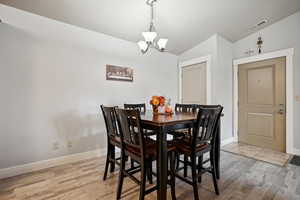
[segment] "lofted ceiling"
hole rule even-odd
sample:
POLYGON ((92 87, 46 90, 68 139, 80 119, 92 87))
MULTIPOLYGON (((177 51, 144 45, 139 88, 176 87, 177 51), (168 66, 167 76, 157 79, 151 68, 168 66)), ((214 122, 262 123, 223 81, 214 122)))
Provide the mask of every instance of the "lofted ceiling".
MULTIPOLYGON (((175 54, 179 54, 195 46, 217 32, 232 42, 236 41, 256 31, 300 10, 300 0, 157 0, 155 11, 155 23, 157 31, 160 36, 169 38, 169 42, 167 47, 168 51, 175 54), (260 27, 251 28, 263 19, 267 19, 268 23, 260 27)), ((149 25, 150 15, 149 6, 145 5, 146 0, 0 0, 1 3, 34 13, 43 16, 74 25, 130 41, 136 42, 142 39, 141 32, 147 30, 149 25)))

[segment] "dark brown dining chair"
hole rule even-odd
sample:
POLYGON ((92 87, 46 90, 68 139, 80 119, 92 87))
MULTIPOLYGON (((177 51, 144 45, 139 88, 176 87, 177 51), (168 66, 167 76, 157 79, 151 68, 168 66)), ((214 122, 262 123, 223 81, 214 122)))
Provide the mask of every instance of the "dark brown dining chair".
MULTIPOLYGON (((195 113, 196 109, 195 104, 177 104, 179 103, 175 104, 175 112, 177 113, 181 112, 188 113, 195 113)), ((175 137, 179 137, 184 136, 187 134, 191 135, 191 129, 185 129, 181 130, 178 130, 174 132, 173 133, 175 137)))
MULTIPOLYGON (((190 158, 190 161, 187 161, 188 165, 191 166, 192 176, 192 180, 191 180, 178 174, 178 169, 174 168, 175 164, 175 159, 172 160, 172 169, 175 169, 171 172, 173 177, 176 177, 185 182, 193 186, 194 196, 194 200, 199 200, 198 189, 198 178, 204 173, 208 172, 212 174, 215 191, 218 196, 219 192, 217 181, 216 173, 215 156, 216 134, 216 129, 220 119, 223 107, 218 105, 204 108, 200 106, 198 109, 197 119, 193 126, 192 133, 192 137, 186 137, 179 141, 176 145, 176 151, 190 158), (210 165, 207 169, 202 166, 199 171, 199 165, 197 165, 197 159, 205 153, 210 152, 210 165)), ((170 179, 172 180, 171 186, 175 186, 174 179, 170 179)))
MULTIPOLYGON (((146 104, 144 103, 140 103, 142 104, 124 104, 124 108, 126 109, 130 109, 131 110, 135 109, 140 111, 140 113, 145 113, 146 111, 146 104)), ((154 131, 146 130, 145 129, 144 134, 147 136, 152 136, 157 134, 154 131)))
MULTIPOLYGON (((196 109, 195 104, 177 104, 179 103, 175 104, 175 112, 195 113, 196 111, 196 109)), ((184 129, 175 131, 170 134, 173 134, 175 138, 177 138, 190 137, 192 132, 192 128, 187 128, 189 129, 184 129)), ((181 155, 177 154, 177 165, 176 167, 178 170, 180 162, 184 164, 183 170, 184 168, 184 175, 186 178, 187 174, 187 166, 188 168, 187 162, 187 158, 188 157, 184 156, 184 161, 182 161, 180 160, 180 156, 181 155)))
POLYGON ((175 112, 195 112, 196 110, 195 104, 175 104, 175 112))
POLYGON ((138 109, 141 113, 145 113, 146 111, 146 104, 142 103, 140 104, 124 104, 124 108, 127 109, 138 109))
POLYGON ((121 141, 119 133, 118 134, 117 124, 115 112, 115 107, 108 107, 101 105, 101 108, 103 115, 105 123, 107 136, 107 154, 106 159, 105 170, 103 178, 103 180, 106 180, 109 166, 110 164, 110 173, 114 172, 115 166, 115 164, 120 164, 120 163, 116 161, 120 159, 120 158, 115 159, 115 147, 121 148, 121 141))
MULTIPOLYGON (((145 103, 142 103, 138 104, 124 104, 124 108, 127 109, 132 110, 136 109, 134 110, 139 110, 141 114, 142 113, 145 113, 146 111, 146 105, 145 103)), ((144 134, 147 136, 153 136, 157 134, 153 131, 148 130, 144 130, 144 134)), ((134 167, 134 162, 132 159, 131 162, 132 167, 134 167)), ((152 178, 150 178, 149 181, 152 182, 152 178)))
MULTIPOLYGON (((152 161, 156 160, 157 155, 156 150, 156 145, 155 141, 150 139, 144 135, 144 132, 141 126, 140 114, 139 110, 116 109, 118 125, 120 130, 121 142, 121 165, 119 175, 119 179, 117 193, 117 199, 120 199, 122 191, 123 181, 125 177, 129 177, 131 179, 140 186, 140 191, 139 198, 140 200, 144 199, 145 195, 157 190, 158 186, 156 185, 146 190, 146 177, 149 169, 152 164, 152 161), (139 166, 128 169, 125 169, 125 156, 129 156, 137 162, 139 163, 139 166), (141 176, 140 181, 133 175, 138 172, 141 172, 141 176)), ((174 147, 170 147, 168 151, 174 150, 174 147)))
MULTIPOLYGON (((207 105, 195 104, 196 112, 197 114, 199 110, 199 108, 215 108, 218 106, 216 105, 207 105)), ((220 143, 215 145, 216 150, 215 151, 219 151, 218 155, 219 155, 219 156, 216 156, 215 157, 217 165, 219 165, 220 160, 220 155, 219 154, 220 152, 220 143)), ((199 159, 199 168, 201 168, 203 164, 204 164, 208 162, 209 162, 209 158, 205 160, 203 160, 203 156, 200 156, 199 159)), ((219 166, 216 167, 217 171, 217 179, 220 179, 220 171, 219 166)), ((219 132, 215 134, 220 134, 220 123, 221 120, 219 120, 219 122, 218 126, 215 131, 219 132)), ((221 114, 221 119, 224 116, 223 111, 221 114)), ((201 182, 201 175, 199 178, 199 182, 201 182)), ((214 152, 216 153, 218 152, 214 152)))

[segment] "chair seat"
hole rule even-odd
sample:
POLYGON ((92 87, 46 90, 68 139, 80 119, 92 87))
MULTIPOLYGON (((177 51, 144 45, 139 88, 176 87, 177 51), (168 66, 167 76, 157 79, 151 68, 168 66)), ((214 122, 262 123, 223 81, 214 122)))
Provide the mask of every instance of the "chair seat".
MULTIPOLYGON (((166 137, 167 141, 168 142, 169 142, 173 141, 175 136, 171 134, 167 134, 167 139, 166 137)), ((148 137, 155 141, 157 141, 157 136, 155 135, 150 136, 148 137)))
POLYGON ((189 129, 187 128, 185 129, 176 130, 173 132, 178 133, 189 134, 189 129))
MULTIPOLYGON (((192 139, 189 138, 191 137, 186 137, 180 140, 175 143, 176 150, 188 156, 192 154, 192 139)), ((212 146, 208 143, 202 143, 204 144, 199 144, 196 146, 195 153, 201 153, 210 151, 211 147, 212 146)))
MULTIPOLYGON (((145 155, 147 159, 155 159, 157 154, 157 150, 156 145, 157 147, 156 141, 150 138, 146 138, 145 141, 145 155)), ((126 150, 129 154, 133 154, 137 156, 137 157, 141 157, 141 154, 140 149, 132 146, 128 146, 127 145, 126 150)), ((170 152, 170 151, 174 151, 176 148, 173 141, 168 141, 168 147, 167 151, 170 152)))
POLYGON ((112 145, 119 147, 121 147, 121 138, 118 136, 114 136, 110 138, 110 141, 112 145))
POLYGON ((173 135, 175 138, 179 138, 184 137, 188 135, 190 135, 189 130, 190 129, 180 129, 182 130, 177 130, 169 132, 169 134, 173 135))

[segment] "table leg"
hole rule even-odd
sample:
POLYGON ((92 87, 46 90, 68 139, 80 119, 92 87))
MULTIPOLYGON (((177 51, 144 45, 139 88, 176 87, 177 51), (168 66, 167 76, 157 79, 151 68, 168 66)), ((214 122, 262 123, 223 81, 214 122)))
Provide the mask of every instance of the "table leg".
POLYGON ((157 161, 157 185, 158 183, 157 198, 159 200, 166 200, 167 198, 167 183, 168 175, 167 170, 168 172, 167 166, 168 162, 167 153, 167 145, 166 132, 164 128, 165 127, 160 127, 158 131, 157 132, 157 150, 158 154, 157 161))
POLYGON ((221 126, 220 121, 219 121, 217 129, 216 140, 215 158, 216 158, 216 175, 217 179, 220 179, 220 159, 221 143, 221 126))

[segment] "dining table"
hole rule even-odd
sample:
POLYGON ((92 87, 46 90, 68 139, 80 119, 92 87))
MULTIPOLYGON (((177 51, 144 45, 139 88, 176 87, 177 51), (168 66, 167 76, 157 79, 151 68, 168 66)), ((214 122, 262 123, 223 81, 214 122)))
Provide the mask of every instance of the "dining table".
MULTIPOLYGON (((157 200, 166 200, 167 198, 168 168, 167 170, 168 163, 167 140, 167 135, 169 132, 181 129, 191 128, 196 120, 198 116, 194 113, 186 112, 176 112, 172 114, 155 114, 151 111, 147 111, 141 114, 141 125, 143 129, 152 130, 156 132, 157 152, 158 152, 157 157, 156 167, 157 171, 157 183, 158 187, 157 194, 157 200)), ((220 179, 220 139, 221 141, 220 121, 217 128, 216 139, 215 151, 216 164, 217 178, 220 179)))

